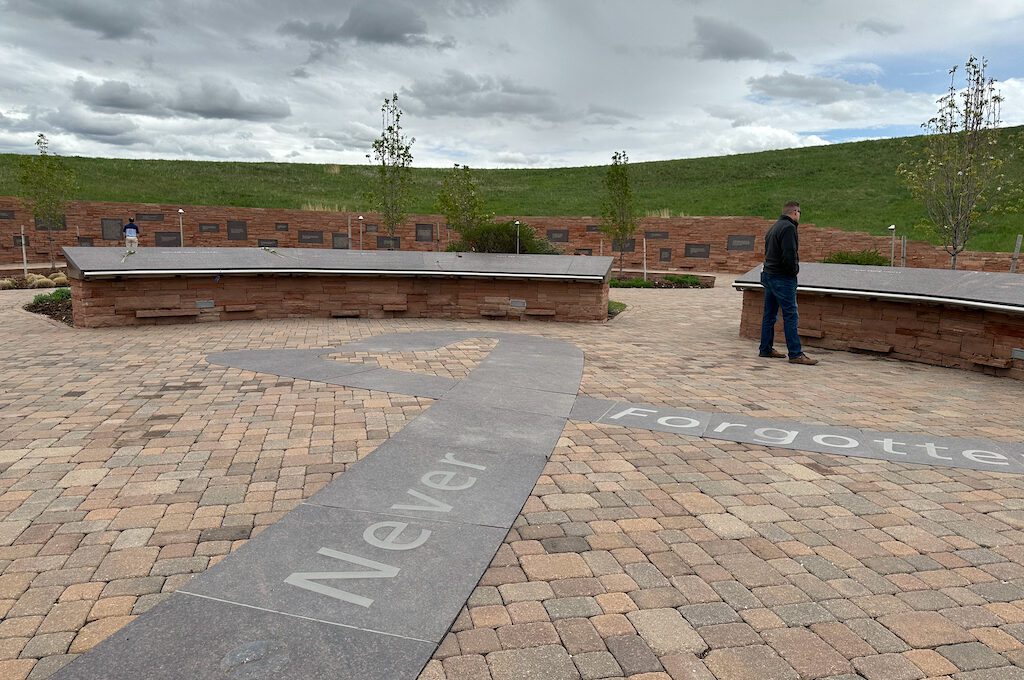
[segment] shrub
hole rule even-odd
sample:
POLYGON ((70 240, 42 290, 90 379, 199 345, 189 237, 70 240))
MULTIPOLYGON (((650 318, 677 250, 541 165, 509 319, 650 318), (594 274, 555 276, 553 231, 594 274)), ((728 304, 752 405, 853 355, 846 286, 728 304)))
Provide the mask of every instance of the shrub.
POLYGON ((836 251, 831 253, 823 259, 823 263, 865 265, 890 266, 890 260, 876 250, 863 250, 861 251, 836 251))
MULTIPOLYGON (((516 228, 514 222, 489 222, 465 229, 459 235, 460 239, 449 244, 446 250, 450 252, 515 253, 516 249, 516 228)), ((519 235, 519 252, 523 254, 561 254, 561 251, 544 238, 538 237, 533 228, 525 224, 520 224, 519 235)))
POLYGON ((49 279, 45 277, 38 277, 33 280, 31 278, 28 287, 31 288, 50 288, 55 287, 54 282, 49 279))
POLYGON ((621 302, 609 300, 608 305, 608 315, 610 319, 614 317, 625 310, 627 306, 626 304, 621 302))
POLYGON ((701 282, 700 278, 694 275, 685 275, 667 274, 661 277, 668 282, 681 287, 701 287, 701 282))
POLYGON ((655 287, 654 281, 646 280, 641 278, 623 279, 616 279, 614 278, 610 280, 609 285, 612 288, 651 288, 655 287))
POLYGON ((71 294, 69 288, 61 288, 49 293, 45 293, 34 296, 31 304, 40 304, 50 302, 56 302, 71 299, 71 294))
POLYGON ((17 283, 13 279, 5 278, 0 280, 0 290, 8 290, 17 288, 17 283))

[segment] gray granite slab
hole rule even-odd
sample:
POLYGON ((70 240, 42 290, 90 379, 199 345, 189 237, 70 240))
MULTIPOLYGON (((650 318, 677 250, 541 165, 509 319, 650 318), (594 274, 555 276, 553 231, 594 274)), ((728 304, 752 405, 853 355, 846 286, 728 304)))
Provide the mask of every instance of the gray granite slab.
POLYGON ((225 560, 181 587, 179 591, 332 623, 439 643, 506 535, 507 529, 420 520, 396 516, 302 504, 225 560))
POLYGON ((790 449, 814 451, 844 455, 860 455, 874 458, 873 451, 865 442, 861 431, 856 428, 818 425, 782 420, 752 418, 740 415, 715 413, 711 416, 704 438, 716 439, 790 449))
POLYGON ((372 370, 352 374, 326 378, 323 382, 351 387, 390 392, 423 397, 439 398, 445 395, 457 382, 450 378, 405 372, 382 368, 377 368, 372 370))
POLYGON ((569 416, 570 419, 587 422, 598 422, 620 402, 583 396, 578 396, 575 401, 569 416))
MULTIPOLYGON (((797 289, 809 287, 861 293, 865 297, 870 297, 870 293, 879 293, 940 298, 951 302, 994 303, 1024 310, 1024 277, 1018 274, 956 270, 869 266, 863 265, 840 265, 817 263, 801 263, 797 289)), ((734 285, 759 285, 762 266, 758 266, 736 279, 734 285)))
POLYGON ((948 438, 920 434, 864 431, 864 439, 879 457, 899 462, 946 466, 999 472, 1024 473, 1024 454, 1017 445, 982 439, 948 438))
POLYGON ((600 418, 599 422, 637 428, 676 433, 691 436, 703 436, 712 417, 709 413, 698 411, 679 409, 643 404, 633 404, 626 402, 616 402, 612 408, 600 418))
POLYGON ((472 371, 470 378, 474 381, 567 394, 575 396, 578 391, 583 369, 583 361, 567 357, 517 356, 507 353, 493 353, 472 371))
POLYGON ((565 418, 542 415, 480 406, 470 407, 463 404, 442 400, 432 406, 404 427, 400 434, 427 445, 450 446, 463 450, 475 450, 499 453, 510 456, 535 455, 549 457, 565 426, 565 418))
POLYGON ((505 530, 512 525, 529 496, 546 464, 546 457, 537 455, 518 456, 425 443, 403 431, 380 446, 369 456, 352 465, 343 475, 308 500, 312 504, 422 519, 499 527, 505 530))
POLYGON ((57 680, 268 680, 274 678, 356 680, 390 680, 417 677, 435 649, 433 643, 359 630, 179 593, 117 632, 53 676, 57 680))
POLYGON ((131 257, 125 258, 121 248, 65 247, 64 251, 71 276, 76 278, 102 276, 148 276, 172 273, 184 275, 206 275, 240 273, 358 274, 372 272, 437 276, 475 276, 499 278, 566 280, 590 280, 600 285, 610 272, 612 257, 583 257, 552 255, 508 255, 502 254, 395 251, 367 251, 317 248, 309 249, 281 248, 139 248, 131 257))
POLYGON ((376 369, 377 364, 350 363, 321 358, 336 351, 328 348, 313 350, 276 350, 254 351, 235 351, 212 354, 207 356, 208 363, 296 378, 324 381, 329 378, 335 378, 362 373, 376 369))
POLYGON ((567 417, 572 409, 576 398, 574 394, 559 393, 490 383, 470 378, 457 383, 445 396, 445 400, 467 405, 478 405, 501 409, 518 411, 529 413, 567 417))

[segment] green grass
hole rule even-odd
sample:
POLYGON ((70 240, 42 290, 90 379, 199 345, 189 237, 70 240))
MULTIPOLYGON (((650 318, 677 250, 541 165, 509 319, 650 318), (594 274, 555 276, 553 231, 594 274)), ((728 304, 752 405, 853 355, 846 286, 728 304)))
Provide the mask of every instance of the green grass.
POLYGON ((624 303, 610 300, 608 303, 608 312, 609 318, 613 317, 624 311, 628 306, 624 303))
MULTIPOLYGON (((920 136, 718 157, 630 164, 632 185, 641 214, 756 216, 775 219, 786 200, 801 200, 804 220, 817 225, 887 235, 888 224, 897 224, 899 237, 930 240, 921 226, 925 214, 896 176, 896 168, 922 140, 920 136)), ((76 172, 80 185, 76 198, 83 200, 283 208, 299 209, 311 204, 361 211, 371 210, 365 196, 375 170, 370 166, 104 159, 68 157, 67 162, 76 172)), ((527 219, 531 215, 593 216, 599 214, 606 166, 568 168, 473 170, 489 211, 527 219)), ((972 250, 1012 250, 1017 233, 1022 231, 1020 215, 993 215, 987 229, 976 232, 969 245, 972 250)), ((435 198, 445 169, 414 168, 412 174, 413 197, 409 212, 436 213, 435 198)), ((17 195, 17 155, 0 154, 0 195, 17 195)), ((1019 154, 1004 167, 1008 177, 1024 178, 1024 154, 1019 154)), ((1004 151, 1024 130, 1020 126, 1000 131, 1004 151)))
POLYGON ((882 254, 876 250, 863 250, 861 251, 836 251, 831 253, 822 260, 823 263, 886 266, 890 266, 890 258, 882 254))

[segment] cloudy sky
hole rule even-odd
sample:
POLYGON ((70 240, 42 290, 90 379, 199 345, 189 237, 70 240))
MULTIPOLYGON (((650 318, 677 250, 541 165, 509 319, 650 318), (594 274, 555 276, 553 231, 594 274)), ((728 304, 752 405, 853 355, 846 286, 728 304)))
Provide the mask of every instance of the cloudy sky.
POLYGON ((973 54, 986 56, 1005 98, 1003 124, 1024 125, 1024 0, 542 0, 0 0, 0 152, 32 153, 36 133, 46 133, 56 154, 107 157, 344 163, 362 163, 379 128, 383 98, 397 92, 416 166, 541 167, 607 164, 614 150, 626 149, 632 162, 738 153, 917 133, 949 83, 947 70, 973 54))

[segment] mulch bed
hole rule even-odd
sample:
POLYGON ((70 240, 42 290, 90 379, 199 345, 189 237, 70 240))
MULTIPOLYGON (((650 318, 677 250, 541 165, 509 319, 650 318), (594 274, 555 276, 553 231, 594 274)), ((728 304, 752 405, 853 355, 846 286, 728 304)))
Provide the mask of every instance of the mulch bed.
POLYGON ((71 300, 61 300, 57 301, 48 301, 36 303, 34 302, 27 304, 24 308, 31 312, 42 314, 61 322, 71 326, 73 325, 72 316, 72 305, 71 300))

